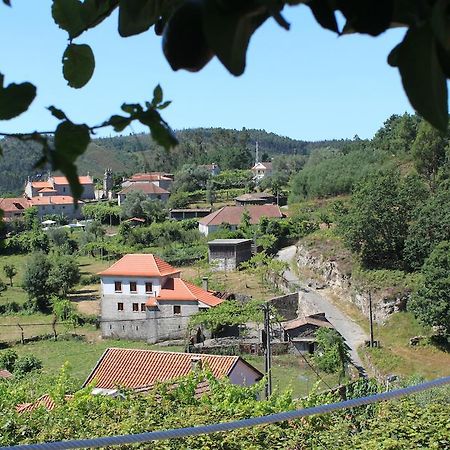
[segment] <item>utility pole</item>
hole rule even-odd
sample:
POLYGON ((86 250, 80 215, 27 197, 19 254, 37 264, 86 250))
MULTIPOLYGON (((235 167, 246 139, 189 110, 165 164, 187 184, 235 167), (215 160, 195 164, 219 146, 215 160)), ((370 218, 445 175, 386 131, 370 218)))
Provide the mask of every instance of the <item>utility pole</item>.
POLYGON ((369 303, 369 310, 370 330, 370 347, 372 348, 374 345, 373 323, 372 303, 371 291, 368 291, 369 303))
POLYGON ((263 306, 264 316, 263 346, 265 350, 265 374, 267 378, 266 391, 266 398, 270 397, 272 391, 271 368, 271 345, 270 322, 270 310, 269 306, 266 302, 263 306))

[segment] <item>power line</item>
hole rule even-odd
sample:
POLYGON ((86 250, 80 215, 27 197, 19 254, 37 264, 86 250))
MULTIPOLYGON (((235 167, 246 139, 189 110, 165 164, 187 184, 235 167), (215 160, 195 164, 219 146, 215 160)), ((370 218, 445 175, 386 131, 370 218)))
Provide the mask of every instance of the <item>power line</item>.
POLYGON ((422 392, 434 388, 450 384, 450 376, 400 389, 333 403, 268 415, 230 422, 218 423, 207 425, 141 433, 132 435, 112 436, 35 444, 0 447, 0 450, 66 450, 78 448, 101 447, 113 445, 120 445, 131 444, 178 438, 183 438, 219 432, 223 432, 297 419, 319 414, 324 414, 345 409, 372 404, 422 392))

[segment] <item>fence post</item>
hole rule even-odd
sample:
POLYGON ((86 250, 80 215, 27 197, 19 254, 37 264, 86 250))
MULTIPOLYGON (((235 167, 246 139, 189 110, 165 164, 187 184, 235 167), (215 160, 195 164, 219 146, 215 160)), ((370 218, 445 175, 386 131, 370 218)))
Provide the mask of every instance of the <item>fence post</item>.
POLYGON ((21 332, 21 342, 24 346, 25 343, 24 336, 24 330, 22 326, 18 323, 17 322, 17 326, 20 328, 21 332))
POLYGON ((55 342, 57 339, 56 322, 56 315, 54 319, 52 322, 52 326, 54 337, 55 342))

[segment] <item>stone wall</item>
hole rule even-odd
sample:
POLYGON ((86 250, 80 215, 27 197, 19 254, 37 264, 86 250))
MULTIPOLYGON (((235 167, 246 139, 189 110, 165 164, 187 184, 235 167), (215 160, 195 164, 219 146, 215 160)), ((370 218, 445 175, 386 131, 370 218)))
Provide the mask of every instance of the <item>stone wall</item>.
MULTIPOLYGON (((358 308, 364 315, 368 316, 369 312, 369 295, 356 285, 348 269, 342 269, 338 261, 334 260, 329 260, 311 251, 301 244, 297 244, 296 260, 300 269, 305 268, 313 272, 317 279, 308 282, 312 287, 319 288, 330 288, 340 297, 346 298, 358 308)), ((378 291, 372 293, 372 303, 374 320, 379 323, 383 323, 388 317, 392 313, 404 310, 410 295, 410 292, 396 292, 390 293, 378 291)), ((300 313, 307 315, 315 312, 310 312, 305 304, 306 310, 300 313)))
POLYGON ((298 317, 298 313, 300 293, 296 292, 273 298, 269 300, 270 304, 274 306, 278 313, 286 320, 292 320, 298 317))

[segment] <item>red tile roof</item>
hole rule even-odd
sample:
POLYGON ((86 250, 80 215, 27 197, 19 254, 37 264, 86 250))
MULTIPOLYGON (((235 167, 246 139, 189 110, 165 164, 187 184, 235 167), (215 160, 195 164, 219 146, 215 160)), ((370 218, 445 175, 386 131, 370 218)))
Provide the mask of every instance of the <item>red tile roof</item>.
POLYGON ((254 165, 251 170, 257 170, 261 168, 257 166, 262 166, 267 170, 272 170, 272 162, 261 162, 254 165))
MULTIPOLYGON (((172 300, 185 301, 198 301, 212 307, 222 303, 223 300, 219 299, 209 292, 199 287, 185 281, 180 278, 171 278, 166 281, 155 300, 158 301, 172 300)), ((146 305, 150 306, 154 306, 153 302, 155 298, 150 298, 146 305)))
MULTIPOLYGON (((74 202, 74 198, 70 196, 61 196, 55 195, 57 196, 45 196, 33 197, 30 201, 31 204, 35 206, 40 205, 49 205, 53 204, 58 205, 66 205, 73 204, 74 202)), ((82 204, 83 202, 79 200, 77 204, 82 204)))
POLYGON ((33 181, 35 182, 31 182, 31 186, 36 189, 49 188, 53 188, 53 186, 51 182, 47 181, 33 181))
POLYGON ((332 324, 325 318, 323 320, 310 316, 300 318, 289 321, 282 323, 283 330, 291 330, 306 325, 313 325, 319 327, 334 328, 332 324))
POLYGON ((18 212, 30 207, 30 202, 28 199, 21 197, 17 198, 0 198, 0 209, 4 211, 5 212, 18 212))
POLYGON ((129 180, 129 181, 136 182, 152 181, 167 180, 174 181, 167 174, 159 172, 154 172, 150 173, 139 173, 132 175, 132 176, 129 180))
MULTIPOLYGON (((53 179, 55 184, 60 185, 69 185, 69 182, 67 178, 63 176, 54 176, 53 179)), ((79 181, 81 185, 92 184, 93 184, 93 179, 89 176, 79 176, 79 181)))
POLYGON ((147 194, 171 194, 166 190, 152 183, 138 182, 134 183, 133 183, 121 190, 118 194, 125 194, 131 192, 138 191, 143 192, 147 194))
MULTIPOLYGON (((56 407, 56 404, 49 394, 45 394, 32 403, 23 403, 16 406, 16 411, 19 413, 30 412, 40 407, 43 407, 50 411, 56 407)), ((73 395, 65 395, 65 401, 73 399, 73 395)))
POLYGON ((226 206, 200 219, 199 223, 205 225, 219 225, 223 223, 227 223, 231 225, 240 225, 244 211, 248 211, 251 224, 257 224, 261 217, 276 218, 282 218, 283 214, 277 205, 266 204, 268 205, 231 206, 226 206))
POLYGON ((12 373, 5 369, 0 369, 0 379, 8 379, 13 377, 12 373))
POLYGON ((263 376, 259 371, 238 356, 231 356, 181 353, 135 349, 109 348, 104 353, 82 387, 94 381, 96 388, 113 389, 119 386, 131 389, 147 388, 157 382, 164 382, 186 376, 192 371, 193 360, 201 361, 203 367, 208 367, 216 378, 228 377, 239 360, 241 360, 259 375, 263 376))
POLYGON ((181 273, 176 269, 166 262, 152 254, 127 254, 107 269, 99 273, 98 275, 107 276, 122 276, 145 277, 159 277, 181 273))

